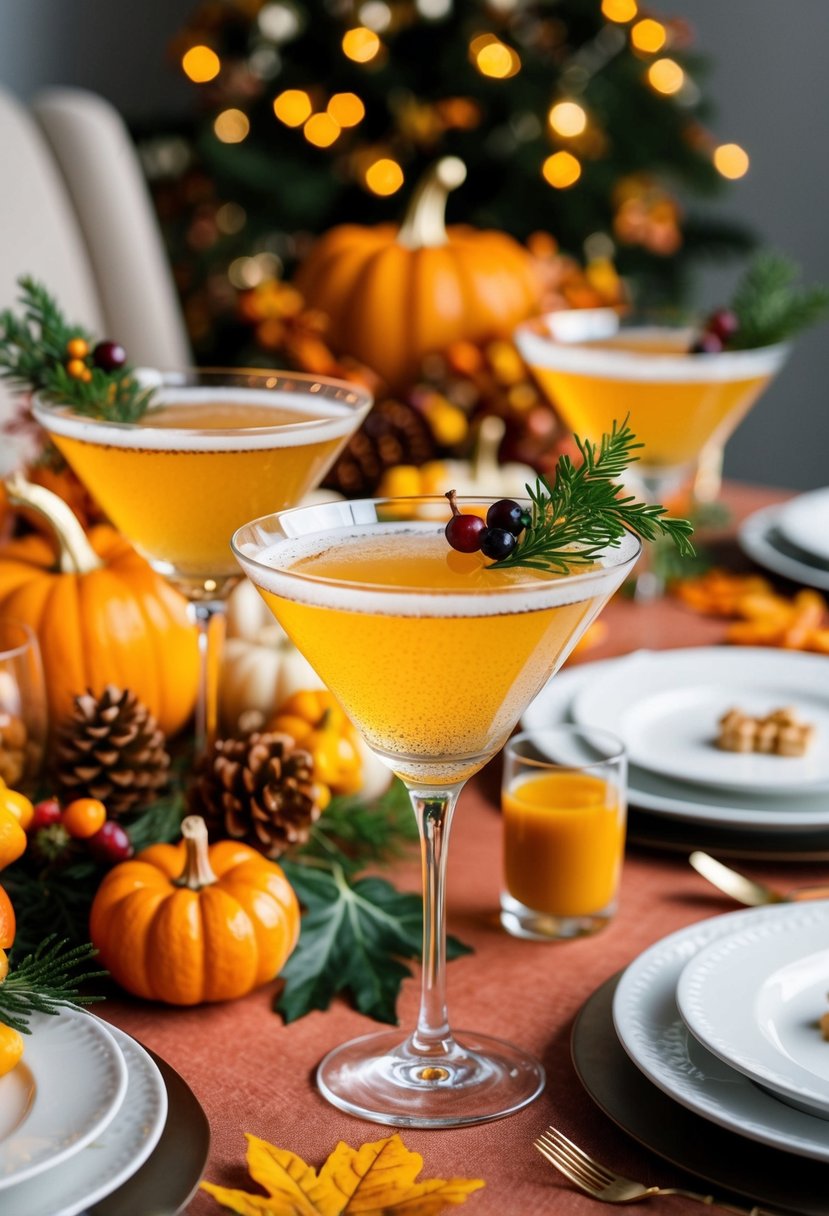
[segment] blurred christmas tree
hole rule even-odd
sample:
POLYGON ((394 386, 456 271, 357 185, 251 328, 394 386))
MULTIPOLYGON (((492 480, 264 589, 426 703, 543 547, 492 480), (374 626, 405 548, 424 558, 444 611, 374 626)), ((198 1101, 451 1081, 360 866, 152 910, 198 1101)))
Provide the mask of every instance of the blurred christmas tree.
POLYGON ((561 250, 583 261, 612 259, 641 305, 678 305, 686 296, 690 268, 700 256, 742 252, 752 243, 746 232, 732 224, 693 216, 682 199, 709 195, 745 170, 748 158, 737 145, 718 146, 706 127, 712 113, 701 87, 706 65, 692 50, 692 34, 684 22, 638 11, 636 0, 248 0, 205 0, 171 47, 174 60, 198 91, 195 129, 142 141, 144 157, 164 226, 195 347, 201 360, 232 362, 254 355, 259 317, 244 307, 251 291, 271 285, 266 318, 293 317, 298 303, 284 283, 316 234, 347 220, 365 224, 399 219, 418 177, 437 157, 452 154, 464 160, 469 176, 450 201, 449 220, 504 230, 521 240, 547 233, 561 250))

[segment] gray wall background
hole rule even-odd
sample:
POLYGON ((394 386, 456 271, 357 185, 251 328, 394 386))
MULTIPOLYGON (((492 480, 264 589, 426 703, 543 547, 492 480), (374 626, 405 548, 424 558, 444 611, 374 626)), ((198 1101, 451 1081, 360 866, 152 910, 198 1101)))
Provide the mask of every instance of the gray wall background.
MULTIPOLYGON (((654 0, 654 15, 684 17, 696 32, 695 47, 710 58, 711 74, 703 87, 718 109, 711 127, 719 140, 741 143, 751 155, 751 172, 711 206, 742 218, 769 244, 799 261, 807 281, 829 283, 829 71, 829 0, 654 0)), ((64 84, 93 88, 114 103, 129 121, 185 111, 190 103, 190 90, 167 59, 167 43, 194 5, 189 0, 0 0, 0 84, 25 100, 45 85, 64 84)), ((748 481, 805 490, 829 484, 829 324, 797 340, 792 359, 727 446, 726 475, 748 481)), ((701 307, 713 307, 727 298, 740 268, 736 264, 702 271, 697 289, 701 307)))

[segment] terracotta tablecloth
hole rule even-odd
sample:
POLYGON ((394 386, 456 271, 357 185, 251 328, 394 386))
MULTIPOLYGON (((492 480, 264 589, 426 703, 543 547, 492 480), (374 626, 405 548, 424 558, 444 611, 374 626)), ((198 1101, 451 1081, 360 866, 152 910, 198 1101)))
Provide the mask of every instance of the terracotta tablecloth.
MULTIPOLYGON (((500 821, 497 806, 496 762, 463 792, 453 831, 448 870, 448 920, 450 930, 474 948, 474 953, 449 965, 449 1008, 453 1025, 509 1038, 543 1059, 549 1079, 542 1098, 509 1119, 464 1130, 404 1131, 405 1142, 424 1156, 423 1177, 476 1177, 487 1182, 463 1207, 472 1216, 526 1216, 596 1212, 595 1202, 576 1192, 532 1147, 533 1138, 551 1122, 631 1176, 669 1184, 678 1173, 616 1128, 584 1093, 570 1062, 569 1041, 574 1016, 593 990, 657 939, 693 921, 735 908, 690 868, 683 856, 628 849, 618 913, 613 923, 596 937, 560 944, 521 942, 500 929, 496 913, 500 887, 500 821)), ((324 1052, 377 1026, 339 1001, 326 1013, 312 1013, 287 1028, 271 1010, 272 988, 230 1004, 179 1011, 125 1000, 109 1000, 100 1012, 162 1056, 186 1079, 205 1109, 213 1134, 212 1150, 205 1177, 216 1183, 255 1190, 244 1168, 245 1131, 293 1150, 318 1167, 340 1138, 355 1145, 387 1135, 390 1130, 343 1115, 325 1102, 314 1089, 313 1072, 324 1052)), ((609 628, 607 639, 579 661, 586 662, 635 649, 714 644, 722 639, 724 623, 698 617, 670 599, 642 607, 618 598, 603 613, 609 628)), ((747 863, 742 867, 758 877, 782 882, 826 879, 828 864, 747 863)), ((725 494, 735 519, 784 496, 778 492, 731 486, 725 494)), ((418 998, 417 977, 405 983, 398 1011, 404 1027, 413 1026, 418 998)), ((419 864, 414 860, 397 868, 391 877, 402 889, 419 890, 419 864)), ((193 1216, 220 1212, 218 1205, 203 1192, 187 1208, 193 1216)), ((722 558, 731 568, 748 567, 724 533, 722 558)), ((687 1200, 659 1199, 650 1208, 668 1213, 689 1210, 687 1200)))

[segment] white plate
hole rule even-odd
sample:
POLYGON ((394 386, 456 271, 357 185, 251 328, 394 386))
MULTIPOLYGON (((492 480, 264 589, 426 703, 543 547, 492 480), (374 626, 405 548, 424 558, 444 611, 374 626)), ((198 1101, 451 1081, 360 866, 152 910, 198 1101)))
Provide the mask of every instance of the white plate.
POLYGON ((743 551, 754 561, 772 572, 801 584, 829 592, 829 566, 814 564, 808 560, 807 555, 785 547, 785 541, 777 528, 781 507, 776 505, 761 510, 748 517, 740 526, 737 533, 738 542, 743 551))
MULTIPOLYGON (((703 787, 674 782, 630 764, 628 771, 628 801, 633 806, 685 822, 733 825, 775 833, 829 827, 829 794, 788 795, 784 798, 779 794, 766 795, 730 791, 726 794, 703 787)), ((524 730, 539 729, 571 721, 570 710, 573 699, 588 683, 610 669, 617 660, 601 660, 564 670, 552 678, 528 707, 520 721, 524 730)))
POLYGON ((780 793, 829 791, 829 657, 774 649, 720 646, 638 652, 621 658, 574 696, 571 713, 577 723, 604 728, 620 736, 627 746, 630 761, 647 770, 676 780, 722 789, 780 793), (762 716, 782 706, 793 706, 801 719, 816 726, 817 738, 803 757, 729 752, 716 747, 719 719, 734 706, 753 716, 762 716))
POLYGON ((777 520, 777 527, 781 535, 786 541, 802 550, 806 554, 820 562, 829 563, 829 488, 824 488, 801 495, 781 506, 777 520))
POLYGON ((750 1139, 802 1156, 829 1162, 829 1138, 826 1121, 781 1102, 706 1050, 689 1032, 680 1015, 676 1000, 677 983, 686 964, 701 950, 722 937, 772 918, 778 909, 771 907, 732 912, 686 927, 650 947, 625 969, 613 998, 613 1020, 620 1042, 642 1073, 676 1101, 713 1122, 750 1139))
POLYGON ((825 1118, 829 1117, 829 1045, 819 1029, 819 1017, 829 1010, 829 900, 813 904, 775 907, 767 917, 722 938, 698 953, 684 968, 677 989, 677 1003, 681 1016, 692 1033, 709 1051, 796 1107, 825 1118))
MULTIPOLYGON (((29 1021, 32 1033, 26 1036, 23 1062, 0 1080, 0 1129, 6 1129, 0 1144, 0 1191, 68 1160, 104 1130, 121 1106, 127 1089, 127 1066, 112 1033, 99 1019, 78 1010, 64 1009, 57 1015, 35 1014, 29 1021)), ((5 1215, 5 1197, 0 1207, 5 1215)))
POLYGON ((4 1194, 1 1208, 3 1216, 74 1216, 112 1192, 137 1171, 156 1145, 163 1130, 167 1114, 167 1092, 160 1071, 145 1050, 125 1033, 113 1027, 108 1027, 123 1054, 128 1075, 126 1095, 120 1110, 102 1133, 82 1151, 56 1169, 47 1171, 9 1188, 4 1194))

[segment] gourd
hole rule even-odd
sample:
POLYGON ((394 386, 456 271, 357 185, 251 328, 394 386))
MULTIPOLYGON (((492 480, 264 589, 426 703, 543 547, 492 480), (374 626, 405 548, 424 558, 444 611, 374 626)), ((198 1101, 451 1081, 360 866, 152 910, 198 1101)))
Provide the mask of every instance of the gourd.
POLYGON ((510 335, 515 326, 540 308, 539 284, 528 251, 505 233, 444 224, 447 193, 461 184, 467 175, 463 163, 454 157, 439 159, 416 188, 401 226, 340 225, 329 230, 314 245, 296 275, 296 285, 310 306, 324 311, 329 317, 328 339, 334 348, 356 358, 375 370, 395 392, 410 386, 425 356, 463 338, 474 342, 510 335))
POLYGON ((74 697, 89 689, 96 696, 110 683, 132 690, 155 717, 161 730, 169 736, 184 727, 194 708, 198 681, 198 643, 185 600, 109 525, 97 525, 87 535, 66 502, 44 487, 32 485, 18 474, 5 481, 12 503, 38 512, 54 538, 54 546, 43 535, 32 534, 10 541, 0 549, 0 616, 16 619, 30 625, 39 639, 52 728, 71 714, 74 697))
POLYGON ((106 874, 93 900, 90 915, 90 937, 99 952, 100 961, 123 988, 138 997, 184 1006, 235 999, 276 977, 298 940, 300 913, 297 899, 281 868, 250 847, 227 839, 208 846, 206 824, 199 816, 188 816, 182 823, 183 840, 179 845, 161 844, 151 846, 134 859, 120 863, 106 874))
POLYGON ((268 724, 268 731, 284 732, 293 738, 297 745, 309 752, 312 758, 315 778, 336 794, 350 794, 358 792, 362 787, 363 767, 358 733, 332 694, 324 690, 302 690, 294 694, 284 703, 268 724))

